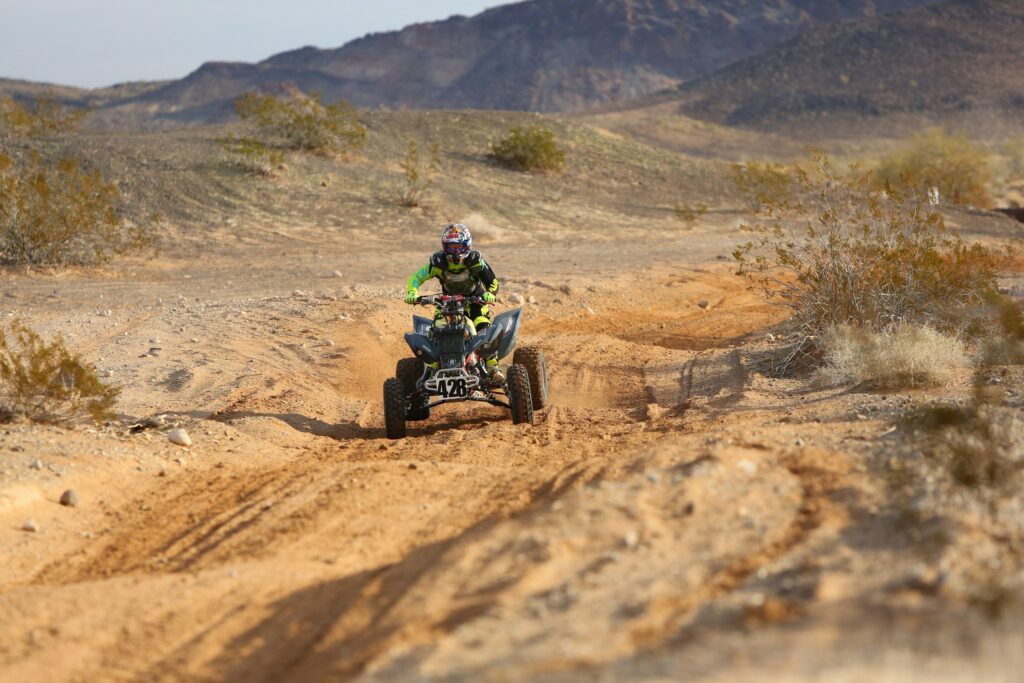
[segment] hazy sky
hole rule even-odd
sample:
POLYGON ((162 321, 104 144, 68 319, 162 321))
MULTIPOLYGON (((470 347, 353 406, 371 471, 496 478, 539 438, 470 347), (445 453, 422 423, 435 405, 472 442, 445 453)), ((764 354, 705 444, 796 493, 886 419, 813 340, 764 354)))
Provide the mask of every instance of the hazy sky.
POLYGON ((0 76, 70 85, 96 87, 132 80, 153 80, 183 77, 207 60, 257 61, 279 52, 308 45, 337 47, 366 33, 397 29, 410 23, 440 19, 456 14, 471 15, 512 0, 161 0, 0 0, 0 76))

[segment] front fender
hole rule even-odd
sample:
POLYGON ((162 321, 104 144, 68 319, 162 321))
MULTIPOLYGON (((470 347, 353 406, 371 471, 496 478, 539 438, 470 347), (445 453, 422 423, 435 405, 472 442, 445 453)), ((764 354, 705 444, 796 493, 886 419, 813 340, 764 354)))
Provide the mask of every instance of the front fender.
POLYGON ((491 327, 501 330, 501 339, 499 345, 497 357, 500 359, 510 355, 514 350, 521 321, 522 311, 521 307, 501 313, 496 316, 492 322, 491 327))
POLYGON ((438 356, 433 344, 429 338, 425 334, 415 333, 406 333, 404 336, 405 340, 416 357, 427 363, 434 363, 438 362, 438 356))

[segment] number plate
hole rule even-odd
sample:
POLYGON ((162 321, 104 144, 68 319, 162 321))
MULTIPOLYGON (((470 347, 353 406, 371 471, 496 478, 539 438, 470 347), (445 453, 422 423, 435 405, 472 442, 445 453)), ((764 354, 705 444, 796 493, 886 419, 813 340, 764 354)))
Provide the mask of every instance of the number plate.
POLYGON ((466 378, 444 378, 437 381, 437 392, 443 399, 466 398, 469 394, 466 378))

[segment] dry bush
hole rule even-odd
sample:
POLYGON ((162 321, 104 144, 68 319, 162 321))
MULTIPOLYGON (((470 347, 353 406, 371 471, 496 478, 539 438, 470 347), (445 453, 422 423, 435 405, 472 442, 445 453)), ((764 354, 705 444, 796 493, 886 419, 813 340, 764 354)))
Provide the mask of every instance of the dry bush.
POLYGON ((6 132, 21 137, 39 137, 56 134, 74 132, 79 128, 83 120, 90 112, 85 109, 68 110, 53 98, 41 97, 37 99, 34 107, 30 109, 9 97, 0 98, 0 132, 6 132))
POLYGON ((50 165, 38 153, 32 153, 25 164, 18 164, 0 153, 0 259, 8 263, 39 265, 92 265, 109 261, 114 256, 141 250, 153 244, 154 238, 146 229, 124 225, 118 213, 122 199, 118 188, 105 180, 99 171, 86 171, 75 158, 66 158, 50 165))
POLYGON ((405 156, 400 164, 403 174, 403 183, 398 193, 398 199, 400 204, 407 207, 420 207, 429 192, 440 167, 439 148, 435 142, 427 150, 426 155, 421 155, 417 140, 411 139, 408 144, 405 156))
POLYGON ((924 197, 930 187, 937 187, 943 196, 954 203, 986 207, 991 204, 989 189, 993 179, 988 152, 974 143, 964 134, 950 133, 941 128, 930 128, 913 137, 905 146, 883 160, 873 174, 878 187, 899 187, 907 185, 924 197))
POLYGON ((844 325, 832 328, 824 336, 822 342, 825 364, 818 372, 817 378, 820 382, 833 385, 850 383, 863 384, 882 389, 897 389, 910 387, 947 385, 955 378, 957 370, 969 367, 969 361, 962 342, 929 328, 902 323, 887 331, 876 331, 844 325))
POLYGON ((706 204, 700 203, 695 205, 691 205, 685 202, 676 204, 674 211, 675 215, 689 227, 691 227, 704 216, 708 213, 709 208, 706 204))
POLYGON ((358 149, 366 142, 366 128, 358 119, 356 110, 344 100, 327 106, 321 103, 319 94, 313 93, 308 96, 298 93, 286 98, 249 93, 236 100, 235 109, 240 118, 254 126, 256 139, 268 145, 280 144, 288 148, 328 155, 342 155, 358 149))
POLYGON ((1009 298, 999 297, 993 301, 992 305, 997 315, 998 327, 994 330, 990 330, 988 335, 983 339, 981 346, 982 363, 986 365, 1013 365, 1024 364, 1024 312, 1019 304, 1009 298))
POLYGON ((283 167, 285 155, 282 150, 276 149, 259 140, 249 137, 237 137, 232 135, 217 139, 218 143, 223 150, 232 156, 232 163, 247 173, 267 177, 273 177, 277 171, 283 167))
POLYGON ((884 331, 905 322, 925 326, 954 336, 984 332, 991 315, 986 303, 996 295, 996 276, 1008 264, 1008 257, 978 244, 969 245, 946 229, 942 217, 913 197, 872 189, 869 178, 862 175, 837 176, 824 154, 814 153, 812 173, 796 166, 792 176, 799 191, 792 199, 766 202, 761 223, 743 228, 756 238, 733 251, 741 274, 747 274, 792 310, 795 323, 806 338, 815 337, 836 326, 849 325, 884 331))
POLYGON ((742 164, 733 164, 730 169, 733 182, 739 191, 750 199, 750 208, 758 211, 764 204, 789 200, 792 196, 793 190, 793 178, 788 168, 781 164, 763 163, 749 161, 742 164))
POLYGON ((34 331, 15 321, 8 334, 0 329, 0 400, 5 414, 12 417, 23 417, 32 421, 54 423, 74 422, 84 418, 90 418, 97 422, 111 417, 119 389, 101 383, 94 367, 68 351, 62 340, 58 338, 48 343, 34 331))
POLYGON ((510 128, 505 137, 491 145, 491 155, 499 164, 515 170, 524 171, 559 172, 565 164, 565 153, 558 145, 553 131, 544 126, 517 126, 510 128))

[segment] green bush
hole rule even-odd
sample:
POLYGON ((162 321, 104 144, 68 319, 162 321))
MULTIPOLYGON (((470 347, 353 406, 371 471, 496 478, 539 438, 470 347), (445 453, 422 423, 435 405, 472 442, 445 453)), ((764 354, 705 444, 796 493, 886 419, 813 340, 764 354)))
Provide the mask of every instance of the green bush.
POLYGON ((862 326, 870 330, 885 330, 904 323, 928 327, 952 336, 985 330, 990 324, 992 312, 987 303, 996 295, 996 277, 1008 259, 979 244, 968 245, 959 236, 947 232, 940 214, 921 204, 920 196, 902 196, 895 189, 885 192, 871 188, 869 177, 859 174, 839 178, 823 154, 814 154, 811 174, 796 166, 791 176, 799 191, 792 200, 767 201, 760 224, 744 227, 757 237, 733 252, 742 273, 754 278, 792 310, 795 322, 807 337, 818 337, 829 328, 846 325, 862 326))
POLYGON ((29 108, 8 97, 0 98, 0 132, 5 132, 21 137, 36 137, 76 131, 89 113, 86 109, 68 110, 55 99, 44 97, 37 98, 34 108, 29 108))
POLYGON ((0 260, 16 264, 49 265, 92 265, 106 262, 115 256, 141 250, 154 242, 148 231, 124 225, 118 214, 121 198, 118 188, 104 179, 100 172, 84 170, 77 159, 67 158, 50 165, 37 153, 32 153, 25 164, 18 164, 0 153, 0 260))
POLYGON ((993 181, 989 153, 974 143, 964 134, 950 133, 941 128, 930 128, 916 135, 903 147, 884 159, 874 173, 877 188, 887 188, 908 186, 922 196, 927 196, 928 189, 936 187, 943 197, 954 203, 986 207, 992 204, 988 189, 993 181))
POLYGON ((704 216, 708 213, 709 208, 706 204, 700 203, 694 205, 684 202, 675 204, 674 211, 675 215, 689 227, 691 227, 704 216))
POLYGON ((328 155, 342 155, 359 148, 365 143, 366 129, 360 122, 354 108, 346 102, 342 101, 329 105, 323 105, 317 92, 307 96, 300 94, 287 98, 249 93, 236 100, 235 109, 241 119, 255 126, 255 137, 266 145, 280 144, 286 148, 328 155))
POLYGON ((426 155, 421 155, 417 140, 411 139, 408 143, 405 156, 400 164, 403 174, 403 183, 399 192, 399 203, 407 207, 420 207, 430 190, 440 166, 439 149, 436 143, 429 147, 426 155))
POLYGON ((564 167, 565 154, 556 142, 554 132, 544 126, 515 126, 509 130, 506 136, 499 141, 492 144, 491 155, 498 163, 509 168, 521 171, 545 171, 558 172, 564 167))
POLYGON ((0 403, 6 416, 10 418, 22 417, 36 422, 63 423, 88 418, 98 422, 111 417, 119 389, 102 384, 94 367, 69 351, 59 337, 48 343, 38 334, 23 324, 15 322, 8 333, 0 329, 0 403))
POLYGON ((235 165, 248 173, 267 177, 271 177, 283 166, 285 155, 282 150, 276 149, 259 140, 249 137, 237 137, 230 135, 216 140, 222 149, 232 156, 232 160, 235 165))

